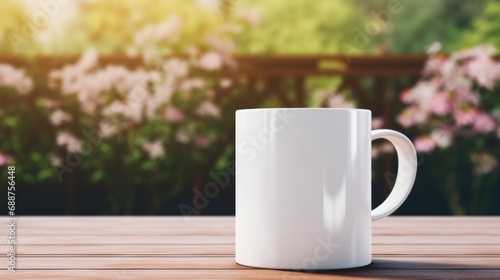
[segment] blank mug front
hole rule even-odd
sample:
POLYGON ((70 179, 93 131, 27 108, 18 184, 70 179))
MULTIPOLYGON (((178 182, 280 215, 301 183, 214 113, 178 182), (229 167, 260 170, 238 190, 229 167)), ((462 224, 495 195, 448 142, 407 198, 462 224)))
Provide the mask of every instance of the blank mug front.
POLYGON ((367 110, 347 109, 253 109, 236 111, 236 262, 244 265, 269 268, 307 270, 345 268, 363 266, 371 263, 371 112, 367 110))

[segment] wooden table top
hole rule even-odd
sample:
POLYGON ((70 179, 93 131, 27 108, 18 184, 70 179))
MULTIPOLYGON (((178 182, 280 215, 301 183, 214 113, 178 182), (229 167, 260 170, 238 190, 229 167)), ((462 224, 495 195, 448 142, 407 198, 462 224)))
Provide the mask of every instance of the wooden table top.
POLYGON ((17 269, 15 273, 7 271, 6 260, 8 231, 5 226, 0 227, 0 247, 5 268, 0 271, 0 279, 180 279, 297 279, 394 278, 441 278, 464 279, 479 278, 500 279, 500 217, 389 217, 373 223, 373 263, 366 267, 347 270, 307 272, 298 272, 250 268, 236 264, 234 260, 234 217, 109 217, 21 217, 17 220, 17 269))

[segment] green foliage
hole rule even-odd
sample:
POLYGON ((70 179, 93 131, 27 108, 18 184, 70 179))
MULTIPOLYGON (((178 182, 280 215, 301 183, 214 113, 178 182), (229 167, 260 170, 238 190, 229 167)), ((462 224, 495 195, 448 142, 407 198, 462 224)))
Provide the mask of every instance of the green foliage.
MULTIPOLYGON (((222 25, 225 21, 232 20, 246 8, 257 9, 260 20, 258 28, 240 29, 235 41, 238 53, 247 54, 308 54, 321 53, 337 54, 341 52, 339 44, 348 43, 353 53, 422 53, 427 45, 435 41, 441 41, 446 52, 481 43, 500 45, 499 27, 500 0, 485 1, 449 0, 400 1, 378 0, 373 1, 307 0, 243 0, 221 1, 178 0, 110 1, 80 0, 60 6, 60 12, 50 19, 51 24, 37 30, 35 36, 27 39, 28 44, 24 44, 19 54, 78 54, 91 47, 97 48, 101 54, 125 53, 136 32, 147 25, 162 22, 174 13, 182 18, 184 28, 183 36, 191 37, 222 25), (388 11, 394 2, 402 8, 400 12, 390 14, 390 18, 383 22, 376 16, 388 11), (364 33, 365 46, 355 46, 354 39, 364 33), (366 28, 375 28, 376 32, 372 33, 366 28)), ((35 4, 25 5, 15 0, 2 0, 0 31, 0 53, 15 53, 10 42, 13 34, 21 35, 27 19, 41 8, 35 4)))
POLYGON ((253 54, 274 53, 290 54, 339 53, 339 42, 352 40, 353 19, 357 17, 357 11, 349 2, 326 0, 295 0, 291 1, 283 0, 268 1, 264 0, 256 1, 247 0, 239 2, 235 5, 245 5, 257 9, 261 17, 260 27, 240 36, 241 41, 238 45, 240 52, 253 54))
MULTIPOLYGON (((403 1, 405 7, 399 15, 395 16, 392 26, 392 30, 388 39, 389 49, 391 53, 422 53, 429 44, 438 41, 442 43, 445 52, 450 52, 455 51, 463 47, 461 43, 464 31, 471 26, 473 19, 477 17, 483 10, 484 5, 487 1, 463 1, 449 0, 435 1, 425 0, 423 1, 403 1)), ((473 45, 483 42, 477 41, 473 45)))
POLYGON ((128 0, 97 1, 89 0, 81 0, 76 2, 78 13, 72 20, 68 22, 69 26, 62 33, 52 36, 48 48, 62 54, 78 54, 91 47, 97 48, 102 54, 117 53, 125 53, 130 43, 134 41, 134 35, 147 25, 162 22, 174 14, 182 17, 183 31, 182 36, 192 37, 194 33, 202 35, 205 30, 213 29, 223 20, 219 13, 209 9, 200 9, 196 4, 196 0, 165 0, 161 1, 149 0, 140 1, 128 0))
POLYGON ((496 0, 497 1, 488 1, 485 6, 484 11, 474 20, 472 25, 470 29, 464 34, 463 39, 464 44, 468 45, 479 44, 477 43, 486 44, 493 44, 498 50, 500 47, 500 16, 500 1, 496 0))

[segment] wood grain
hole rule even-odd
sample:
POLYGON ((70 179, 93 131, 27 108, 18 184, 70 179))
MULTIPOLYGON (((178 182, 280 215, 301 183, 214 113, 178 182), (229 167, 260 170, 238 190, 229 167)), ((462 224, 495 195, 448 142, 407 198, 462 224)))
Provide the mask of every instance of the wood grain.
MULTIPOLYGON (((401 278, 500 279, 500 217, 399 217, 386 218, 373 223, 373 263, 366 267, 347 270, 306 272, 258 269, 237 265, 234 260, 234 217, 18 217, 17 273, 10 273, 5 269, 0 271, 0 279, 203 279, 374 279, 401 278)), ((7 236, 6 227, 0 227, 0 236, 7 236)), ((7 246, 3 241, 0 245, 0 251, 7 252, 7 246)), ((0 255, 0 259, 4 264, 8 256, 0 255)))

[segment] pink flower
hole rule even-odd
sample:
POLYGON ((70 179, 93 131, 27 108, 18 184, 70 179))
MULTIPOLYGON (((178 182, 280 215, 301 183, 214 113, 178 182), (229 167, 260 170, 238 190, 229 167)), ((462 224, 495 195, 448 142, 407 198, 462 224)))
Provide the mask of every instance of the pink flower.
POLYGON ((44 104, 43 104, 45 108, 52 109, 56 108, 56 107, 60 106, 61 102, 57 100, 53 99, 49 99, 45 100, 44 104))
POLYGON ((460 69, 457 67, 456 60, 452 59, 453 58, 449 58, 444 60, 440 68, 440 70, 439 72, 443 78, 448 79, 452 79, 453 76, 456 76, 457 72, 460 69))
POLYGON ((156 48, 149 46, 144 49, 142 53, 142 58, 143 56, 144 61, 150 62, 154 60, 155 58, 159 57, 159 53, 157 49, 158 48, 156 48))
POLYGON ((135 36, 134 41, 134 45, 139 48, 142 48, 146 46, 151 40, 155 31, 155 27, 152 25, 148 25, 150 26, 147 26, 138 32, 135 36))
POLYGON ((440 42, 436 41, 429 45, 426 50, 427 54, 431 54, 431 55, 436 53, 440 51, 442 47, 442 44, 440 42))
POLYGON ((261 20, 259 15, 257 11, 254 9, 249 8, 245 7, 239 7, 236 12, 236 15, 247 22, 252 26, 255 27, 259 25, 260 25, 261 20))
POLYGON ((198 62, 198 66, 203 69, 205 70, 212 71, 218 70, 222 67, 223 63, 221 56, 217 53, 212 51, 212 52, 205 53, 199 60, 198 62))
POLYGON ((426 153, 431 151, 435 149, 436 148, 436 144, 432 138, 428 136, 424 136, 414 139, 414 145, 417 152, 422 153, 426 153))
POLYGON ((167 41, 172 41, 176 39, 179 33, 182 21, 178 15, 173 15, 167 20, 159 24, 147 26, 138 32, 134 39, 135 46, 139 48, 143 48, 152 42, 167 41))
POLYGON ((438 147, 443 148, 447 148, 451 144, 452 138, 452 131, 449 129, 443 128, 439 128, 441 129, 437 129, 433 130, 430 136, 432 140, 436 143, 438 147))
POLYGON ((199 148, 205 148, 209 146, 210 144, 210 140, 207 138, 199 135, 195 135, 193 139, 194 145, 199 148))
POLYGON ((402 94, 401 98, 403 102, 409 104, 413 103, 417 104, 421 109, 426 111, 430 110, 431 104, 431 98, 438 92, 438 88, 437 82, 429 81, 421 81, 414 87, 407 91, 402 94))
POLYGON ((58 146, 65 147, 68 152, 71 153, 77 153, 81 151, 82 145, 81 141, 77 138, 68 132, 59 132, 57 135, 56 142, 58 146))
POLYGON ((402 125, 404 127, 409 127, 424 122, 427 118, 428 114, 417 107, 413 106, 410 107, 405 109, 398 115, 396 119, 398 123, 402 125))
POLYGON ((443 115, 449 112, 451 108, 451 103, 447 95, 443 93, 438 93, 431 97, 430 104, 430 108, 432 112, 438 115, 443 115))
POLYGON ((161 141, 159 140, 155 140, 157 141, 147 142, 142 144, 142 147, 143 149, 148 155, 151 159, 154 159, 162 157, 165 153, 165 151, 161 141))
POLYGON ((432 57, 427 60, 424 67, 423 73, 426 74, 430 75, 431 74, 437 74, 442 66, 445 59, 442 57, 432 57))
POLYGON ((24 72, 13 67, 7 64, 0 64, 0 87, 5 86, 14 88, 19 95, 27 95, 32 91, 33 87, 33 82, 31 78, 27 76, 24 72))
POLYGON ((143 120, 144 106, 142 103, 135 102, 131 101, 129 101, 126 106, 126 111, 125 115, 127 119, 131 121, 133 123, 139 123, 143 120))
POLYGON ((328 98, 327 102, 327 106, 330 108, 353 108, 354 106, 354 104, 353 103, 346 100, 342 95, 338 94, 335 94, 328 98))
POLYGON ((162 67, 165 72, 166 75, 172 75, 176 77, 183 77, 187 75, 189 70, 188 64, 184 61, 176 58, 173 58, 169 59, 164 63, 162 67))
POLYGON ((495 53, 495 49, 493 46, 489 45, 481 45, 466 49, 453 53, 450 57, 451 59, 456 60, 461 60, 485 55, 487 56, 491 56, 495 53))
POLYGON ((184 131, 178 131, 176 134, 176 141, 180 143, 185 144, 189 142, 190 141, 190 137, 189 134, 184 131))
POLYGON ((102 112, 103 116, 109 117, 112 116, 120 114, 126 114, 127 112, 127 105, 119 101, 115 101, 108 105, 107 107, 103 108, 102 112))
POLYGON ((219 86, 222 88, 228 88, 232 85, 232 81, 231 80, 227 78, 224 78, 219 81, 219 86))
POLYGON ((61 158, 57 156, 53 155, 50 155, 49 158, 50 161, 52 166, 53 166, 57 167, 62 166, 63 162, 61 158))
POLYGON ((383 127, 384 123, 383 124, 383 119, 381 117, 377 117, 372 119, 372 129, 378 129, 383 127))
POLYGON ((217 52, 225 57, 230 57, 233 52, 235 48, 235 47, 234 43, 230 40, 226 38, 222 38, 219 36, 212 36, 208 35, 205 39, 206 44, 210 46, 217 52))
POLYGON ((205 87, 206 83, 201 79, 197 78, 191 78, 193 79, 188 79, 182 82, 180 86, 180 89, 185 91, 189 91, 193 89, 200 89, 204 87, 205 87))
POLYGON ((156 41, 160 41, 164 40, 169 41, 175 40, 178 33, 179 33, 181 25, 182 22, 180 17, 177 15, 172 15, 168 20, 155 26, 154 34, 154 38, 156 41))
POLYGON ((118 129, 115 125, 105 122, 101 122, 99 125, 99 131, 101 136, 106 139, 111 137, 115 135, 118 131, 118 129))
POLYGON ((50 115, 50 119, 51 123, 55 126, 58 126, 65 122, 69 122, 72 120, 72 116, 69 114, 61 110, 56 110, 50 115))
POLYGON ((455 96, 455 100, 454 102, 459 105, 463 102, 470 103, 474 105, 478 105, 480 100, 479 101, 479 97, 472 89, 472 85, 473 84, 469 83, 468 84, 464 84, 459 86, 455 88, 455 93, 454 98, 455 96))
POLYGON ((390 143, 385 142, 380 145, 379 144, 379 149, 381 153, 394 153, 395 149, 393 145, 390 143))
POLYGON ((172 106, 170 106, 166 108, 166 109, 163 116, 165 120, 170 121, 168 122, 176 123, 184 120, 185 118, 184 112, 176 107, 172 106))
POLYGON ((474 116, 473 121, 473 130, 479 133, 487 133, 492 131, 495 129, 496 125, 495 121, 493 120, 491 116, 487 114, 482 112, 479 112, 474 116))
MULTIPOLYGON (((219 9, 219 5, 223 5, 221 4, 219 4, 219 0, 196 0, 196 4, 201 8, 214 11, 215 10, 219 9)), ((229 4, 226 5, 230 5, 230 2, 229 4)))
POLYGON ((411 112, 411 109, 405 109, 403 112, 396 117, 396 121, 401 125, 406 128, 414 125, 417 123, 414 119, 411 112))
POLYGON ((456 112, 455 113, 454 115, 455 123, 457 127, 460 126, 468 125, 472 123, 474 119, 477 114, 477 110, 473 109, 469 109, 465 110, 460 110, 456 112))
POLYGON ((479 55, 474 59, 470 61, 467 65, 467 71, 470 76, 476 80, 478 84, 488 89, 492 88, 500 77, 500 70, 498 66, 493 59, 485 55, 479 55))
POLYGON ((494 156, 487 152, 483 152, 479 153, 475 153, 471 154, 470 158, 473 164, 474 164, 474 168, 473 172, 477 175, 482 175, 487 174, 494 170, 494 169, 498 167, 498 162, 496 158, 494 156))
POLYGON ((88 70, 96 66, 98 61, 98 54, 96 50, 97 49, 89 49, 83 53, 76 65, 79 70, 83 72, 88 70))
POLYGON ((196 114, 200 116, 208 116, 217 118, 220 117, 220 111, 218 107, 216 105, 209 101, 203 101, 197 108, 196 110, 196 114))
POLYGON ((6 154, 5 154, 1 152, 0 153, 0 167, 8 164, 12 160, 11 157, 6 154))
POLYGON ((197 55, 198 55, 199 51, 196 47, 192 45, 188 45, 185 49, 186 54, 188 54, 188 55, 193 57, 197 55))

